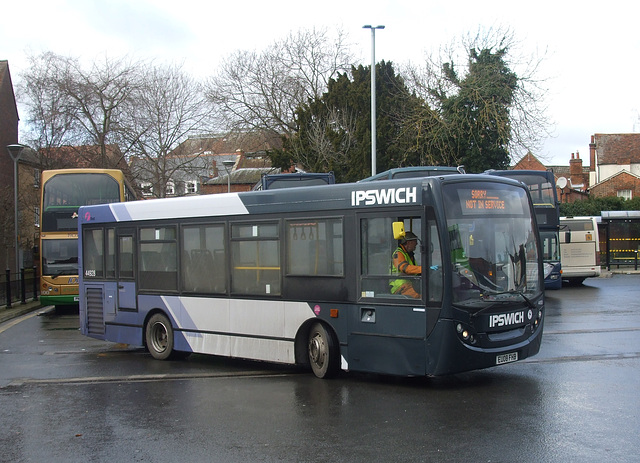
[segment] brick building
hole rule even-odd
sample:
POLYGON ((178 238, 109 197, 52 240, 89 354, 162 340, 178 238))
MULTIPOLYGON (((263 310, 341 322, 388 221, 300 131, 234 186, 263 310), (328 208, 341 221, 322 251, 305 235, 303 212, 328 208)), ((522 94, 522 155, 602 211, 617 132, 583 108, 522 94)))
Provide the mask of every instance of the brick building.
POLYGON ((8 61, 0 59, 0 264, 5 269, 9 269, 13 272, 18 268, 31 268, 33 264, 33 249, 37 239, 37 221, 39 203, 38 199, 40 168, 36 153, 28 147, 22 150, 17 161, 18 207, 18 267, 15 263, 16 250, 15 245, 16 239, 14 221, 16 209, 14 191, 14 162, 7 149, 8 145, 19 144, 18 129, 19 117, 9 69, 8 61))
POLYGON ((589 192, 597 197, 610 196, 616 196, 631 199, 640 194, 640 133, 629 133, 625 134, 595 134, 591 137, 590 150, 589 192))
POLYGON ((516 169, 539 170, 552 170, 557 182, 560 178, 560 184, 565 186, 558 189, 558 196, 562 202, 571 202, 586 199, 591 195, 595 197, 614 196, 630 199, 640 195, 640 133, 629 133, 627 134, 595 134, 591 136, 588 165, 584 165, 579 152, 571 153, 571 158, 568 166, 545 166, 532 153, 528 153, 512 168, 516 169))

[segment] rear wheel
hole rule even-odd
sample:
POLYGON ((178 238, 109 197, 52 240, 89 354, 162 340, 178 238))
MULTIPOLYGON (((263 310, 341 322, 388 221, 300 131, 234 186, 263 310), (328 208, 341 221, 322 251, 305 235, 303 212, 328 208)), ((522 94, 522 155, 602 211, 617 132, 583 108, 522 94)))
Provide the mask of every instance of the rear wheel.
POLYGON ((172 354, 174 342, 173 329, 169 320, 167 317, 161 314, 155 314, 150 318, 145 331, 145 338, 147 347, 150 353, 155 359, 164 360, 168 359, 172 354))
POLYGON ((315 323, 310 330, 308 341, 308 354, 311 367, 314 374, 319 378, 329 378, 333 376, 337 373, 339 366, 339 351, 337 343, 331 333, 320 323, 315 323))

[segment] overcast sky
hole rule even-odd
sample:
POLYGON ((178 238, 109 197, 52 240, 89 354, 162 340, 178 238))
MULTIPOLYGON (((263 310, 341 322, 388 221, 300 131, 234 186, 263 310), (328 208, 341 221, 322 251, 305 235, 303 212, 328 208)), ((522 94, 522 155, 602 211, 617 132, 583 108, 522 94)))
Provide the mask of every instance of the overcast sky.
POLYGON ((217 1, 183 0, 11 0, 2 6, 3 21, 0 30, 0 59, 8 59, 14 87, 25 68, 27 55, 48 51, 91 60, 99 56, 151 58, 184 64, 186 70, 199 77, 211 75, 222 58, 239 49, 259 50, 299 28, 340 27, 347 32, 362 63, 369 66, 371 59, 371 32, 361 28, 366 24, 387 26, 376 32, 376 61, 421 64, 427 52, 432 54, 453 41, 483 28, 508 28, 515 34, 521 56, 540 56, 545 59, 537 77, 547 80, 549 117, 554 122, 553 135, 536 155, 548 164, 568 165, 571 154, 577 151, 587 161, 590 136, 595 133, 627 133, 640 131, 640 27, 640 3, 618 0, 601 1, 543 0, 532 2, 460 0, 456 2, 445 0, 327 0, 316 2, 300 0, 271 0, 217 1))

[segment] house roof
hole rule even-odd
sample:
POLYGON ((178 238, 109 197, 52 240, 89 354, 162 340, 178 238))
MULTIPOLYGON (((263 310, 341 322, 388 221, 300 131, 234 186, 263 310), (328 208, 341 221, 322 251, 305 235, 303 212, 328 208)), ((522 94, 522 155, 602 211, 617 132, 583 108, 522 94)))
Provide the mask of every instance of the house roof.
MULTIPOLYGON (((235 184, 255 184, 260 181, 263 174, 273 173, 273 168, 243 168, 231 172, 230 177, 230 183, 235 184)), ((227 175, 224 174, 204 182, 208 185, 215 185, 222 184, 226 185, 228 182, 227 175)))
POLYGON ((617 177, 620 176, 630 176, 636 179, 640 179, 640 176, 637 175, 629 172, 625 170, 622 170, 618 172, 595 184, 590 186, 589 189, 590 190, 611 181, 617 177))
POLYGON ((541 162, 540 162, 538 158, 530 152, 528 152, 513 166, 513 170, 537 170, 544 171, 547 169, 545 165, 541 162))
POLYGON ((623 164, 640 163, 640 133, 627 133, 623 134, 595 134, 594 139, 599 165, 608 164, 623 164))
POLYGON ((14 117, 19 120, 18 112, 12 83, 7 60, 0 60, 0 99, 2 99, 0 106, 0 112, 3 117, 14 117))
POLYGON ((278 136, 261 132, 250 132, 248 133, 236 133, 221 135, 205 135, 188 138, 172 151, 171 156, 207 154, 220 154, 233 153, 239 150, 245 153, 252 153, 274 149, 278 149, 282 147, 282 139, 278 136))

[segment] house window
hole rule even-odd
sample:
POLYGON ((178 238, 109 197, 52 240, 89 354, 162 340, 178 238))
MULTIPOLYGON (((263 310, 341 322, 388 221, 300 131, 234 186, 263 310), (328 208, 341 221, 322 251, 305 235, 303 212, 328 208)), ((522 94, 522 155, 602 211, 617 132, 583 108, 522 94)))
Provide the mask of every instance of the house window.
POLYGON ((633 195, 631 189, 625 189, 623 190, 618 190, 617 193, 617 197, 620 197, 627 200, 631 200, 633 195))
POLYGON ((153 185, 149 182, 144 182, 140 184, 140 186, 142 191, 142 195, 145 196, 152 196, 153 194, 153 185))
POLYGON ((197 193, 197 184, 199 184, 195 181, 187 181, 185 185, 185 190, 186 194, 193 194, 197 193))
POLYGON ((169 196, 175 195, 175 185, 173 181, 169 181, 166 185, 166 195, 169 196))

